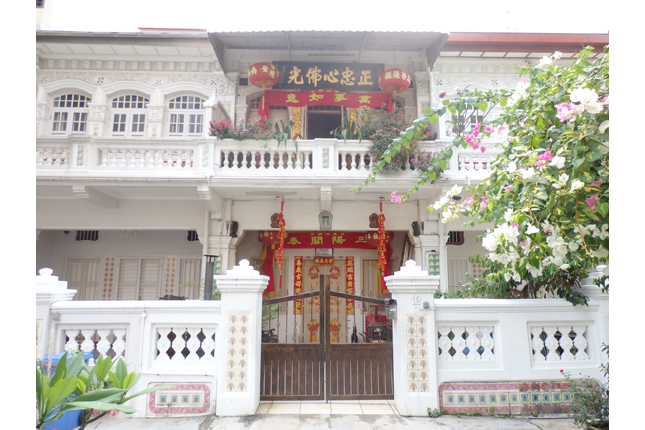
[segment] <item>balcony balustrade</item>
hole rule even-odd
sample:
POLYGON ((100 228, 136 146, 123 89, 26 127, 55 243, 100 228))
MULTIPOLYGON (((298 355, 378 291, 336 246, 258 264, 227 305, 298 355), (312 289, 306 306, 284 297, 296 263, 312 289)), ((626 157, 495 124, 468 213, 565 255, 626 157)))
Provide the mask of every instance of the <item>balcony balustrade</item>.
MULTIPOLYGON (((114 178, 136 176, 175 178, 179 179, 212 176, 227 178, 282 177, 300 177, 365 178, 374 162, 368 154, 369 141, 345 141, 333 139, 299 140, 297 149, 290 140, 285 147, 274 140, 263 141, 255 140, 236 141, 211 138, 189 139, 135 139, 76 137, 67 138, 37 138, 36 149, 36 165, 38 177, 62 176, 67 177, 89 177, 114 178)), ((488 176, 491 163, 500 151, 491 142, 487 145, 492 148, 485 152, 460 148, 454 152, 443 175, 450 179, 470 179, 481 180, 488 176)), ((421 151, 436 152, 450 144, 448 140, 419 142, 421 151)), ((419 175, 410 164, 410 160, 405 160, 396 177, 414 179, 419 175)))

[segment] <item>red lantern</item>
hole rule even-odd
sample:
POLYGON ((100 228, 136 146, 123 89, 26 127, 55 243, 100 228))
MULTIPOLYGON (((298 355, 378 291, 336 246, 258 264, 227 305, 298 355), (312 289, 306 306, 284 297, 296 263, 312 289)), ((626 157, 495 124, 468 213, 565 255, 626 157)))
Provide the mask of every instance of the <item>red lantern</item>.
POLYGON ((398 93, 402 93, 410 86, 411 80, 410 75, 406 71, 396 68, 386 70, 380 75, 379 82, 379 86, 384 92, 389 93, 396 97, 398 93))
POLYGON ((250 68, 248 78, 251 83, 256 86, 261 88, 264 91, 267 87, 271 87, 279 82, 279 74, 277 68, 273 64, 264 62, 254 64, 250 68))

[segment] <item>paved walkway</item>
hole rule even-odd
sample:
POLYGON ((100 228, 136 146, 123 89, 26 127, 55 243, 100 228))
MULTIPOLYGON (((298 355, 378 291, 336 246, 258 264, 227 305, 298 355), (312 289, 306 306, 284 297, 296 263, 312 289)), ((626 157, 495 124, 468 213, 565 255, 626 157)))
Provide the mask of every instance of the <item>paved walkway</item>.
POLYGON ((437 430, 578 430, 572 419, 559 416, 550 416, 537 418, 521 417, 506 418, 467 416, 443 416, 435 418, 400 416, 392 401, 364 401, 298 402, 261 402, 256 415, 243 417, 227 417, 205 416, 181 418, 127 418, 103 419, 87 426, 87 430, 260 430, 437 430))

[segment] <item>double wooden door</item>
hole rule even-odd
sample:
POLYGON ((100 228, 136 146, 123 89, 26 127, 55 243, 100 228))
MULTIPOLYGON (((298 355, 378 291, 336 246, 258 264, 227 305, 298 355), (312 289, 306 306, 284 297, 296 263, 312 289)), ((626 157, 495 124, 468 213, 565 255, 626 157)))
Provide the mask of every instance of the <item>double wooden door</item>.
MULTIPOLYGON (((294 319, 292 323, 287 318, 283 319, 285 327, 283 335, 279 323, 277 333, 265 333, 266 343, 262 343, 261 377, 260 382, 261 400, 328 400, 393 399, 392 341, 364 343, 366 338, 359 339, 359 343, 351 343, 352 335, 339 335, 337 315, 332 314, 332 307, 339 309, 348 300, 361 301, 365 307, 371 304, 383 305, 383 300, 347 294, 330 290, 330 275, 321 275, 319 279, 319 290, 306 293, 268 300, 263 303, 265 311, 272 312, 273 308, 284 307, 289 315, 290 304, 301 303, 304 315, 309 309, 310 317, 301 316, 300 320, 294 319), (310 305, 319 301, 319 319, 314 318, 310 305), (306 334, 299 336, 296 329, 299 325, 307 329, 306 334), (293 333, 288 332, 293 326, 293 333)), ((345 317, 341 323, 348 322, 345 317)))

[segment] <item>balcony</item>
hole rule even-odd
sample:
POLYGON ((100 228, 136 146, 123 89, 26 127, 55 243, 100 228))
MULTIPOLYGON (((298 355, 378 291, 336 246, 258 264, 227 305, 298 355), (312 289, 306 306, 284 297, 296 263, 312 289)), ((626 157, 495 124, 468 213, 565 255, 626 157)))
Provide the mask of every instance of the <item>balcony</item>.
MULTIPOLYGON (((299 140, 297 152, 291 141, 279 147, 276 140, 262 141, 253 140, 239 141, 210 137, 195 139, 138 139, 75 137, 66 138, 36 138, 36 169, 38 178, 136 178, 195 179, 210 176, 226 179, 251 178, 353 179, 360 180, 366 177, 373 161, 366 155, 369 141, 345 141, 333 139, 299 140)), ((443 176, 448 179, 469 179, 479 181, 488 176, 491 163, 500 151, 496 148, 483 152, 460 148, 453 155, 443 176)), ((419 175, 407 162, 400 172, 384 174, 385 178, 415 180, 419 175)), ((449 140, 420 142, 420 148, 425 152, 437 151, 449 144, 449 140)), ((487 147, 494 147, 495 141, 487 142, 487 147)))

